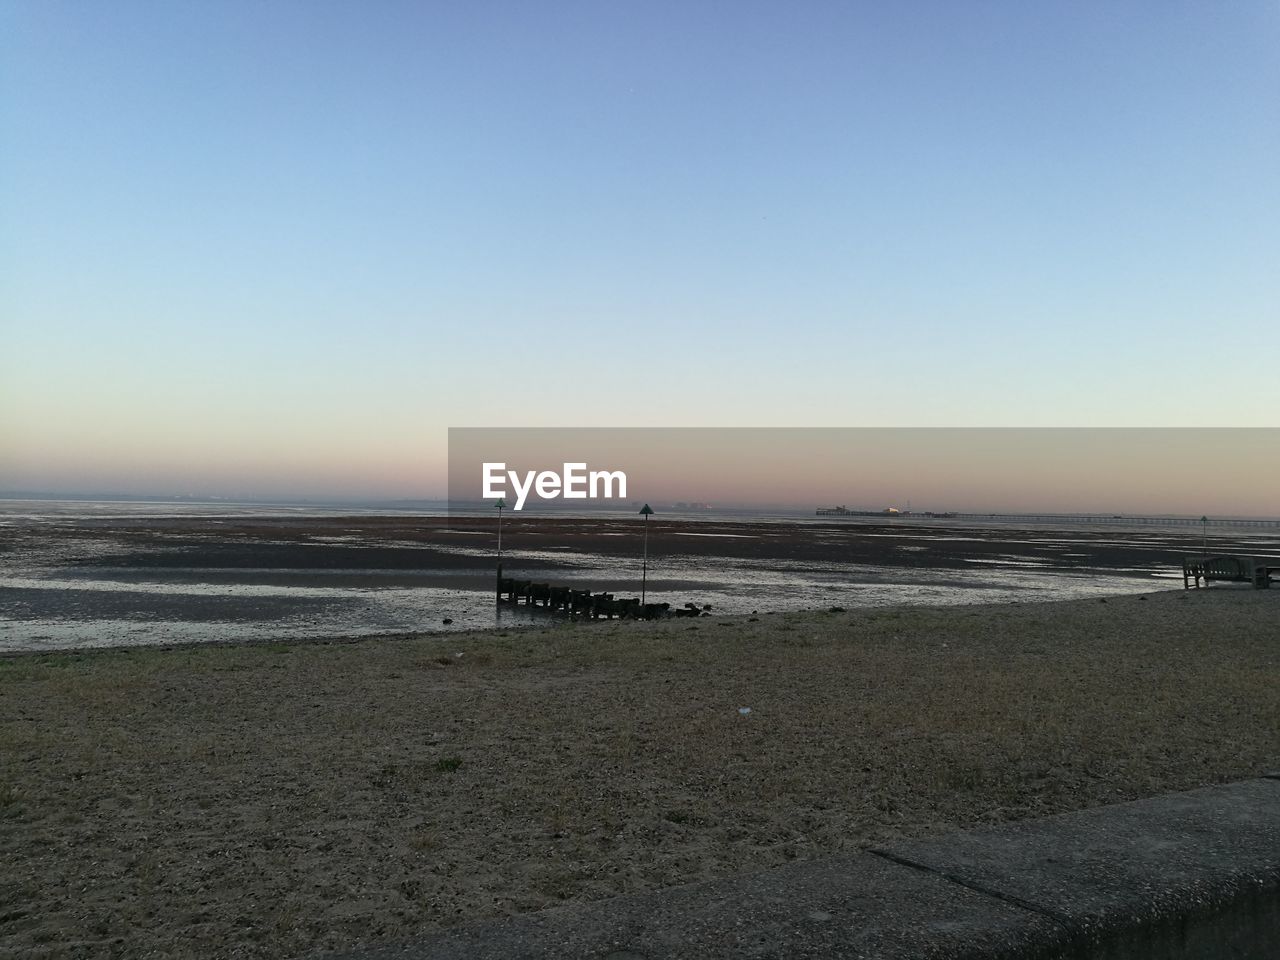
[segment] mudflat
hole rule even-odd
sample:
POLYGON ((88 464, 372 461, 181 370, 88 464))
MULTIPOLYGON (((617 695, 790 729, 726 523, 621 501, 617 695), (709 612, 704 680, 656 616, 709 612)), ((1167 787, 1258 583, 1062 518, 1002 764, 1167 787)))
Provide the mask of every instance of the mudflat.
MULTIPOLYGON (((497 530, 496 518, 404 516, 225 517, 70 517, 11 523, 0 546, 0 558, 23 555, 43 565, 108 574, 124 570, 326 571, 354 569, 384 573, 492 569, 497 530)), ((1112 528, 1085 524, 1007 525, 959 521, 791 520, 698 519, 659 517, 649 529, 649 554, 659 566, 666 557, 856 564, 932 570, 965 569, 976 560, 998 562, 1014 554, 1064 570, 1098 572, 1147 568, 1172 569, 1181 553, 1201 553, 1201 531, 1191 527, 1112 528)), ((518 515, 505 518, 503 536, 506 561, 530 572, 571 571, 584 555, 635 559, 640 551, 640 529, 635 519, 518 515)), ((1272 553, 1276 549, 1276 532, 1225 529, 1208 537, 1209 552, 1272 553)))
MULTIPOLYGON (((36 513, 0 515, 0 652, 230 640, 299 640, 422 631, 447 632, 528 625, 535 619, 509 606, 493 606, 498 518, 412 515, 170 515, 162 504, 124 516, 65 506, 36 513)), ((1199 532, 1184 525, 1111 527, 1101 523, 1007 524, 930 518, 841 520, 661 517, 651 524, 646 580, 649 599, 679 607, 691 602, 725 613, 895 606, 903 603, 963 604, 1126 595, 1181 583, 1181 555, 1202 551, 1260 555, 1275 554, 1275 533, 1262 529, 1218 529, 1202 544, 1199 532)), ((506 574, 596 592, 638 597, 642 580, 641 525, 632 517, 516 516, 505 521, 502 560, 506 574)))
POLYGON ((1046 814, 1252 776, 1280 766, 1280 591, 1216 589, 1061 602, 796 613, 639 623, 550 623, 540 628, 336 641, 137 648, 0 658, 0 952, 36 956, 280 957, 410 937, 448 924, 731 874, 906 836, 1046 814))

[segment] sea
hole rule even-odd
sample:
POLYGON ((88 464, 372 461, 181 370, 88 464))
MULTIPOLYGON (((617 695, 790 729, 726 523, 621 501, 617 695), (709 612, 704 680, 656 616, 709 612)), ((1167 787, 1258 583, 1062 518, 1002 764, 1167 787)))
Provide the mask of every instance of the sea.
MULTIPOLYGON (((447 636, 464 629, 546 627, 553 615, 494 602, 496 546, 490 525, 460 523, 441 509, 389 509, 384 506, 194 502, 0 500, 0 653, 140 645, 340 638, 418 632, 447 636)), ((642 553, 639 520, 629 515, 558 517, 541 533, 533 520, 510 539, 502 559, 505 573, 639 597, 643 580, 647 601, 696 606, 713 615, 926 604, 1027 603, 1182 589, 1181 556, 1204 549, 1204 533, 1184 523, 992 520, 941 518, 832 518, 697 511, 665 515, 661 550, 642 553)), ((1215 526, 1212 551, 1280 556, 1280 529, 1234 529, 1215 526)))

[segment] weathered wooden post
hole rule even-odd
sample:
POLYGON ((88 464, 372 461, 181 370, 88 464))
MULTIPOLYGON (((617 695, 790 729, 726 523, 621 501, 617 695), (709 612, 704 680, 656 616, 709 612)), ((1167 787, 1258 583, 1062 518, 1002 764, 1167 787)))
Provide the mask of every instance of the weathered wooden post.
POLYGON ((642 568, 642 591, 641 604, 643 605, 645 601, 647 582, 647 533, 648 519, 654 512, 650 506, 646 503, 639 512, 644 518, 644 542, 642 568))
POLYGON ((505 502, 503 498, 499 498, 495 504, 498 514, 497 543, 497 559, 496 582, 497 600, 501 601, 502 563, 502 511, 505 506, 505 502))
POLYGON ((502 553, 502 512, 505 507, 505 502, 504 498, 499 498, 495 504, 498 514, 497 541, 497 558, 499 566, 501 565, 502 553))

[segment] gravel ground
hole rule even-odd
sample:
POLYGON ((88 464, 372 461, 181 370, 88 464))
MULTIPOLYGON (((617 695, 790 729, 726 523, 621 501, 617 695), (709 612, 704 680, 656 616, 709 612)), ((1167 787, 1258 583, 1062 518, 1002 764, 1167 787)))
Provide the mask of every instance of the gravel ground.
POLYGON ((440 925, 715 877, 901 837, 1046 814, 1237 779, 1280 767, 1280 591, 1217 589, 1071 602, 789 614, 625 624, 549 624, 546 629, 331 642, 137 649, 0 658, 0 954, 39 957, 278 957, 410 937, 440 925))

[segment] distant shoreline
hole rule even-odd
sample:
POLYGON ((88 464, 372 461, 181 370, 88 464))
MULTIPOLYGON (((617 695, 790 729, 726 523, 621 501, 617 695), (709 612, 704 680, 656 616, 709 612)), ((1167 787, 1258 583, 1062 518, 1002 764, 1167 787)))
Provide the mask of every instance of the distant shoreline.
MULTIPOLYGON (((662 515, 683 520, 699 519, 742 522, 751 520, 868 520, 925 522, 986 521, 997 523, 1097 523, 1111 526, 1201 523, 1202 518, 1191 514, 1163 514, 1035 511, 1015 512, 958 510, 903 510, 812 506, 803 504, 766 506, 699 506, 654 502, 662 515)), ((249 510, 256 507, 294 511, 314 510, 329 516, 356 509, 358 516, 402 516, 406 514, 474 519, 490 516, 491 504, 475 502, 463 505, 444 499, 351 499, 263 498, 44 494, 0 491, 0 518, 5 504, 19 503, 142 506, 204 507, 249 510)), ((623 506, 611 504, 598 507, 546 505, 525 511, 523 517, 553 520, 619 518, 633 516, 640 503, 623 506)), ((1233 524, 1280 526, 1280 518, 1272 516, 1228 515, 1203 518, 1211 525, 1229 527, 1233 524)))

